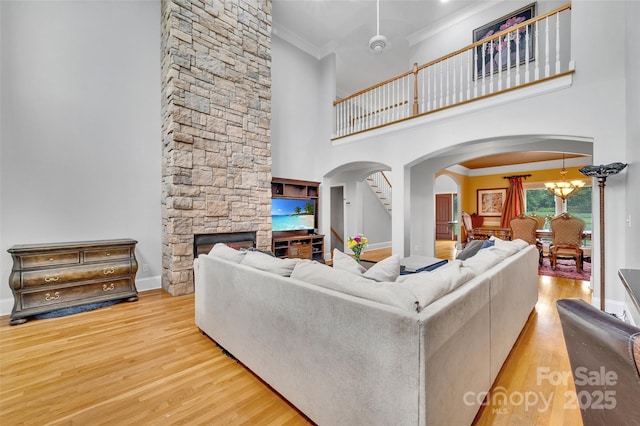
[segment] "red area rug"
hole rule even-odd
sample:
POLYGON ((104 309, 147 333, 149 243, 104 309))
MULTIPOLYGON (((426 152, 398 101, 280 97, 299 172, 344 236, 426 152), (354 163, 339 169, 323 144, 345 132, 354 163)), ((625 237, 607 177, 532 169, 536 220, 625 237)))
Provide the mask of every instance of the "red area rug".
POLYGON ((558 259, 557 265, 555 270, 551 269, 550 264, 550 258, 545 257, 543 261, 543 265, 539 267, 539 275, 551 276, 579 280, 589 281, 591 274, 591 263, 585 261, 583 264, 583 269, 582 273, 576 273, 575 261, 571 259, 558 259))

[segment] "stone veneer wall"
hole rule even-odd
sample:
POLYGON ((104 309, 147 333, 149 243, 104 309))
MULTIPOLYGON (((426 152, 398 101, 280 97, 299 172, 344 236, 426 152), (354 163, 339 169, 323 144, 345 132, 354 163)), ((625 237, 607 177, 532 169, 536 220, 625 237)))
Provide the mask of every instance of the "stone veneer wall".
POLYGON ((173 295, 193 293, 193 234, 247 231, 256 231, 259 248, 271 248, 271 161, 270 138, 271 94, 271 0, 162 0, 162 113, 163 117, 162 218, 163 266, 162 287, 173 295))

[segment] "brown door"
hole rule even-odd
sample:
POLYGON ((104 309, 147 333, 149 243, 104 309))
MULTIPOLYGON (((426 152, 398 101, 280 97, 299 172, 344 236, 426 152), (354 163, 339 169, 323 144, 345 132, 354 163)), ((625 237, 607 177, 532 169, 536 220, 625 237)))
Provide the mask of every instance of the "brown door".
POLYGON ((436 194, 436 239, 449 240, 454 240, 453 229, 451 223, 453 220, 452 202, 453 198, 453 194, 436 194))

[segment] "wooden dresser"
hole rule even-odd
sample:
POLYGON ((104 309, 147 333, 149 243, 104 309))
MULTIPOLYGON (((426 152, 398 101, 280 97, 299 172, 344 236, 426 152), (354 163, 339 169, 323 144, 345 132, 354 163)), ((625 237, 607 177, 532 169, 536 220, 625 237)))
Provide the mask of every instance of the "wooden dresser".
POLYGON ((16 245, 7 250, 13 257, 13 267, 9 279, 14 298, 14 306, 10 319, 10 325, 22 324, 31 316, 64 308, 92 303, 123 299, 134 301, 138 299, 135 283, 135 277, 138 267, 135 255, 135 246, 137 241, 130 239, 105 240, 46 244, 16 245))

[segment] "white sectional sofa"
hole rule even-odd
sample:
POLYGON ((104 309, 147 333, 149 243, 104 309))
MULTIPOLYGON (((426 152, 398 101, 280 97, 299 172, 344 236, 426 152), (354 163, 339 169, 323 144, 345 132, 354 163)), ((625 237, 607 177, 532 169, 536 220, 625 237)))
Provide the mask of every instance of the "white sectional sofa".
POLYGON ((462 425, 471 423, 480 407, 482 397, 490 388, 537 301, 538 289, 537 267, 538 251, 519 240, 497 244, 464 261, 454 261, 434 271, 404 277, 404 282, 376 282, 324 265, 303 261, 262 258, 266 254, 251 252, 246 254, 225 250, 220 254, 201 255, 195 262, 195 321, 200 329, 319 425, 462 425))

